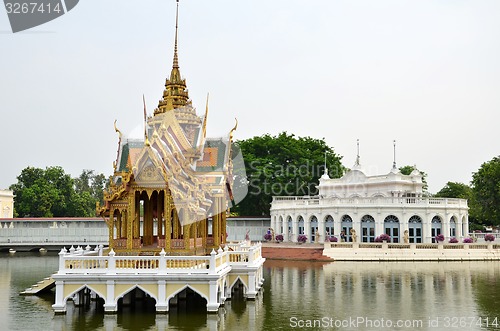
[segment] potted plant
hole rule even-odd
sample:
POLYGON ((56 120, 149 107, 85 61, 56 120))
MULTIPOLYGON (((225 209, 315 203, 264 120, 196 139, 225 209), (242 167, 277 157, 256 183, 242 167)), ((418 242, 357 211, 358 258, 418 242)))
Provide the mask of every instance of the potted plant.
POLYGON ((473 243, 474 241, 471 237, 467 237, 463 239, 463 243, 473 243))
POLYGON ((299 236, 298 234, 297 242, 300 244, 305 243, 307 240, 307 236, 302 234, 300 234, 299 236))
POLYGON ((453 237, 449 239, 449 243, 458 243, 459 242, 457 238, 453 237))
POLYGON ((495 236, 492 234, 487 234, 484 236, 484 240, 488 242, 491 242, 495 240, 495 236))
POLYGON ((268 241, 272 240, 272 235, 270 233, 266 233, 264 236, 264 238, 267 242, 268 241))
POLYGON ((443 234, 439 234, 435 237, 435 241, 439 243, 442 243, 445 239, 445 238, 443 234))
POLYGON ((282 234, 279 234, 275 236, 275 239, 277 243, 279 243, 283 241, 284 239, 282 234))

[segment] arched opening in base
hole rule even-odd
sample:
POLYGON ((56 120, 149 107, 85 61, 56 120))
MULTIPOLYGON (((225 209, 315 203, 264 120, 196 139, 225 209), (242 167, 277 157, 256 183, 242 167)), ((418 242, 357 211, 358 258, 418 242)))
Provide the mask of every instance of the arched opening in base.
POLYGON ((140 288, 137 287, 132 290, 119 299, 117 303, 118 313, 138 312, 150 312, 155 313, 156 309, 156 300, 149 295, 140 288))
POLYGON ((198 293, 192 289, 188 287, 186 287, 169 300, 169 311, 170 315, 174 315, 178 313, 186 313, 184 312, 194 313, 198 312, 206 314, 206 310, 207 300, 198 293))

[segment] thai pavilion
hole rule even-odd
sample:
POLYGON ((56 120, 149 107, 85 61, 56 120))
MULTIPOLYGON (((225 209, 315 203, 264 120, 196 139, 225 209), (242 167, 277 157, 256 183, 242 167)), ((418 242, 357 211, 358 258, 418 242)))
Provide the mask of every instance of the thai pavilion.
POLYGON ((395 159, 391 170, 386 174, 370 176, 366 174, 360 162, 358 141, 358 154, 354 166, 340 178, 328 178, 327 169, 319 181, 319 196, 281 197, 273 197, 271 212, 271 227, 284 236, 284 240, 297 241, 297 235, 306 234, 308 242, 325 242, 326 238, 335 237, 340 241, 345 234, 344 240, 350 242, 373 242, 379 234, 387 233, 391 238, 391 242, 426 243, 434 242, 437 235, 442 233, 447 239, 452 237, 461 238, 468 235, 468 211, 467 200, 459 199, 424 197, 422 175, 417 169, 409 175, 404 175, 397 169, 395 159))
POLYGON ((97 206, 97 210, 107 223, 109 230, 109 248, 93 250, 89 247, 60 251, 59 271, 51 277, 56 286, 55 313, 64 315, 68 299, 76 305, 86 301, 86 297, 101 298, 105 313, 116 313, 121 306, 132 305, 136 298, 154 300, 157 312, 167 312, 171 306, 194 295, 205 301, 208 312, 216 312, 236 287, 241 289, 247 299, 254 299, 263 283, 263 264, 265 260, 261 254, 261 245, 248 242, 226 243, 226 211, 246 194, 246 187, 233 188, 233 170, 240 172, 243 164, 239 151, 232 143, 233 128, 225 138, 211 139, 206 137, 208 108, 203 116, 198 116, 189 98, 186 81, 181 77, 177 52, 178 18, 177 7, 173 65, 158 106, 149 118, 144 110, 145 123, 144 138, 140 140, 125 140, 114 123, 119 137, 118 149, 109 188, 105 193, 103 206, 97 206))

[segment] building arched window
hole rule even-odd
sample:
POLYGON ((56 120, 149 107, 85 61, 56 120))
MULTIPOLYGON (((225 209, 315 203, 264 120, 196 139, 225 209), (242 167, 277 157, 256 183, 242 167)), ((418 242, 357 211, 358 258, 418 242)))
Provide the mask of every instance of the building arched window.
POLYGON ((334 234, 334 220, 332 216, 330 215, 328 215, 325 219, 325 235, 326 237, 333 236, 334 234))
POLYGON ((341 227, 346 239, 345 238, 346 242, 352 242, 350 231, 352 228, 352 218, 348 215, 343 215, 341 219, 341 227))
POLYGON ((453 215, 450 219, 450 237, 456 237, 456 217, 454 216, 453 215))
POLYGON ((370 215, 364 215, 361 219, 361 238, 362 242, 374 242, 375 240, 375 222, 374 218, 370 215))
POLYGON ((384 232, 391 237, 391 242, 396 243, 400 242, 400 227, 399 220, 396 216, 392 215, 388 215, 384 220, 384 232))
POLYGON ((310 220, 311 242, 315 242, 319 241, 320 238, 317 237, 319 237, 318 228, 318 221, 317 217, 313 215, 310 220))
POLYGON ((299 233, 297 234, 301 235, 299 234, 304 234, 304 220, 302 216, 299 216, 297 220, 298 222, 298 229, 299 233))
POLYGON ((419 216, 415 215, 411 216, 408 222, 409 238, 409 242, 412 243, 422 243, 422 220, 419 216))
POLYGON ((432 241, 433 243, 437 242, 435 237, 442 233, 442 221, 440 217, 436 215, 436 216, 433 217, 431 221, 431 235, 432 241))

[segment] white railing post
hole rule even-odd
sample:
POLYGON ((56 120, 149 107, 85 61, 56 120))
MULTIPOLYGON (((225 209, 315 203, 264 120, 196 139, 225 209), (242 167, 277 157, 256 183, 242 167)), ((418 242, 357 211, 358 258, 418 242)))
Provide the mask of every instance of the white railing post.
POLYGON ((65 248, 62 248, 58 255, 59 255, 59 273, 65 273, 65 261, 64 256, 65 256, 67 251, 66 250, 65 248))
POLYGON ((251 246, 249 249, 247 255, 248 253, 248 265, 253 265, 254 263, 254 250, 255 246, 251 246))
POLYGON ((108 265, 108 273, 115 274, 116 272, 116 264, 115 255, 116 255, 113 249, 109 252, 108 265))
POLYGON ((210 273, 215 273, 216 267, 216 253, 214 249, 212 249, 212 252, 210 254, 210 273))
POLYGON ((162 251, 160 252, 159 265, 159 270, 160 274, 165 274, 166 272, 166 253, 164 249, 162 247, 162 251))

